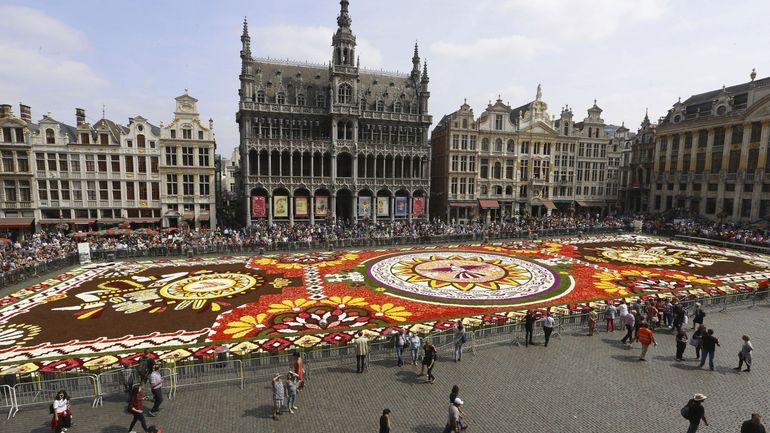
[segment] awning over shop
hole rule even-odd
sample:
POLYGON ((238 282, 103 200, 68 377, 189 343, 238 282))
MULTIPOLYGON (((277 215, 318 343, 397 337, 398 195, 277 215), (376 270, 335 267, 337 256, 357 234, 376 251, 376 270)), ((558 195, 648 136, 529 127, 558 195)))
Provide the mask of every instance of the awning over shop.
POLYGON ((479 200, 479 205, 480 205, 482 209, 499 209, 499 204, 497 200, 479 200))
POLYGON ((475 208, 478 204, 475 202, 450 202, 449 205, 450 207, 465 208, 475 208))
POLYGON ((209 220, 210 216, 210 214, 206 213, 202 213, 198 215, 198 220, 201 221, 209 220))
POLYGON ((186 213, 181 215, 181 218, 185 220, 193 220, 194 218, 194 213, 186 213))
POLYGON ((50 220, 41 220, 40 219, 39 224, 44 225, 51 225, 63 223, 66 224, 72 224, 75 222, 72 220, 48 219, 50 220))
POLYGON ((161 220, 158 218, 129 218, 127 221, 130 223, 157 223, 161 220))
POLYGON ((0 218, 0 228, 8 229, 17 228, 30 228, 34 218, 28 217, 21 217, 17 218, 0 218))
POLYGON ((606 205, 605 202, 599 201, 583 201, 577 200, 577 204, 583 207, 603 207, 606 205))
POLYGON ((542 204, 548 209, 557 209, 557 208, 553 201, 551 200, 541 200, 542 204))
POLYGON ((172 218, 179 218, 180 216, 179 212, 174 211, 170 211, 165 214, 165 217, 172 218))

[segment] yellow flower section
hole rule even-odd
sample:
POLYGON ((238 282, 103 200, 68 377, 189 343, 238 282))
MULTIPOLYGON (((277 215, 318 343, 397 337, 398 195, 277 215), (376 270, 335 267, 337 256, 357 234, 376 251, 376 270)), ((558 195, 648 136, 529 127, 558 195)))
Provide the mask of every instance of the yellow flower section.
POLYGON ((268 313, 279 313, 293 311, 299 311, 303 308, 311 306, 317 302, 311 300, 307 300, 303 298, 300 298, 295 300, 284 300, 279 304, 270 304, 270 309, 267 310, 268 313))
POLYGON ((407 312, 405 308, 400 306, 396 306, 390 303, 386 303, 382 305, 373 304, 370 306, 373 311, 376 311, 375 317, 386 317, 392 320, 400 322, 406 321, 408 317, 413 313, 407 312))
POLYGON ((321 303, 338 307, 339 308, 344 308, 348 306, 365 306, 369 304, 361 297, 344 296, 342 297, 336 296, 332 296, 327 299, 322 300, 321 303))
POLYGON ((252 316, 242 316, 239 320, 227 323, 227 328, 222 332, 225 334, 230 335, 235 339, 241 338, 256 329, 260 329, 265 327, 263 322, 267 315, 263 313, 252 316))

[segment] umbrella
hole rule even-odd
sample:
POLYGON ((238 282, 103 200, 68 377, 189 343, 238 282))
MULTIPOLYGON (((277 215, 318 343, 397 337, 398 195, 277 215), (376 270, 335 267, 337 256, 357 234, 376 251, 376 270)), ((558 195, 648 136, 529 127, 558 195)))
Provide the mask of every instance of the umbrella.
POLYGON ((13 242, 13 241, 7 238, 0 238, 0 244, 12 244, 13 242))
POLYGON ((152 229, 148 228, 140 228, 133 231, 133 233, 140 235, 154 235, 158 234, 157 230, 152 229))

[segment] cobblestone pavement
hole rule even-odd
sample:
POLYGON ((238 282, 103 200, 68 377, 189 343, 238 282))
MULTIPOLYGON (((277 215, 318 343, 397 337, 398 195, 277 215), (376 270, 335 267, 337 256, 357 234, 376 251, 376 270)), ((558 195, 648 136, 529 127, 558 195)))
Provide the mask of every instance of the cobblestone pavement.
MULTIPOLYGON (((194 389, 180 389, 176 398, 164 402, 160 416, 147 419, 162 428, 164 433, 213 432, 319 432, 342 433, 376 432, 381 411, 386 407, 392 409, 393 432, 440 433, 445 422, 451 385, 458 384, 472 432, 686 432, 687 423, 678 412, 692 394, 699 392, 708 395, 705 406, 710 426, 701 426, 701 432, 727 433, 740 431, 740 423, 756 411, 770 419, 768 396, 770 305, 708 314, 706 324, 714 329, 723 346, 717 348, 716 371, 697 369, 692 346, 687 349, 685 362, 675 362, 673 336, 667 331, 656 332, 659 345, 650 349, 647 362, 638 362, 639 344, 629 348, 619 343, 622 333, 600 333, 591 338, 576 333, 554 338, 548 348, 538 345, 527 348, 508 344, 493 345, 478 349, 476 356, 466 352, 462 363, 453 363, 445 354, 435 368, 436 383, 424 384, 416 366, 396 367, 394 362, 375 361, 367 373, 358 375, 350 364, 315 372, 306 390, 300 393, 296 414, 283 414, 277 422, 270 418, 270 383, 248 383, 243 391, 232 385, 194 389), (744 332, 753 336, 755 365, 751 373, 736 373, 737 355, 744 332)), ((112 399, 96 410, 81 402, 74 405, 74 425, 70 432, 126 432, 130 419, 122 399, 112 399)), ((1 432, 48 432, 50 416, 46 407, 22 409, 14 419, 0 421, 1 432)))

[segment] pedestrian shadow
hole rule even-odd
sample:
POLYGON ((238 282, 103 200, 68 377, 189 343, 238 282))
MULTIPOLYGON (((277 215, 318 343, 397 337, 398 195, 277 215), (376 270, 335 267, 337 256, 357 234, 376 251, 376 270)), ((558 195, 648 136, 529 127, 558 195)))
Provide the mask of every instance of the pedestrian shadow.
POLYGON ((624 348, 628 349, 628 343, 624 343, 618 339, 602 338, 601 341, 606 344, 611 346, 615 346, 620 348, 624 348))
MULTIPOLYGON (((111 425, 101 429, 101 433, 123 433, 127 430, 126 425, 111 425)), ((50 428, 48 428, 47 432, 51 432, 50 428)), ((37 433, 38 431, 36 430, 32 433, 37 433)), ((73 429, 77 427, 73 425, 73 429)))
POLYGON ((397 367, 397 360, 395 359, 376 359, 378 360, 374 360, 370 361, 370 365, 375 365, 385 367, 397 367))
POLYGON ((416 433, 440 433, 444 431, 444 427, 439 426, 432 424, 423 424, 415 427, 413 431, 416 433))
POLYGON ((644 361, 640 361, 638 355, 611 355, 611 357, 619 361, 628 362, 638 363, 642 363, 644 361))
MULTIPOLYGON (((50 433, 51 431, 51 429, 50 422, 45 425, 30 431, 30 433, 50 433)), ((125 430, 125 428, 122 429, 125 430)))
POLYGON ((401 370, 396 373, 396 377, 398 381, 408 384, 416 384, 420 382, 419 375, 418 377, 418 372, 409 370, 401 370))
POLYGON ((272 418, 272 413, 273 407, 270 405, 262 405, 254 408, 248 409, 244 411, 242 417, 263 418, 272 418))

